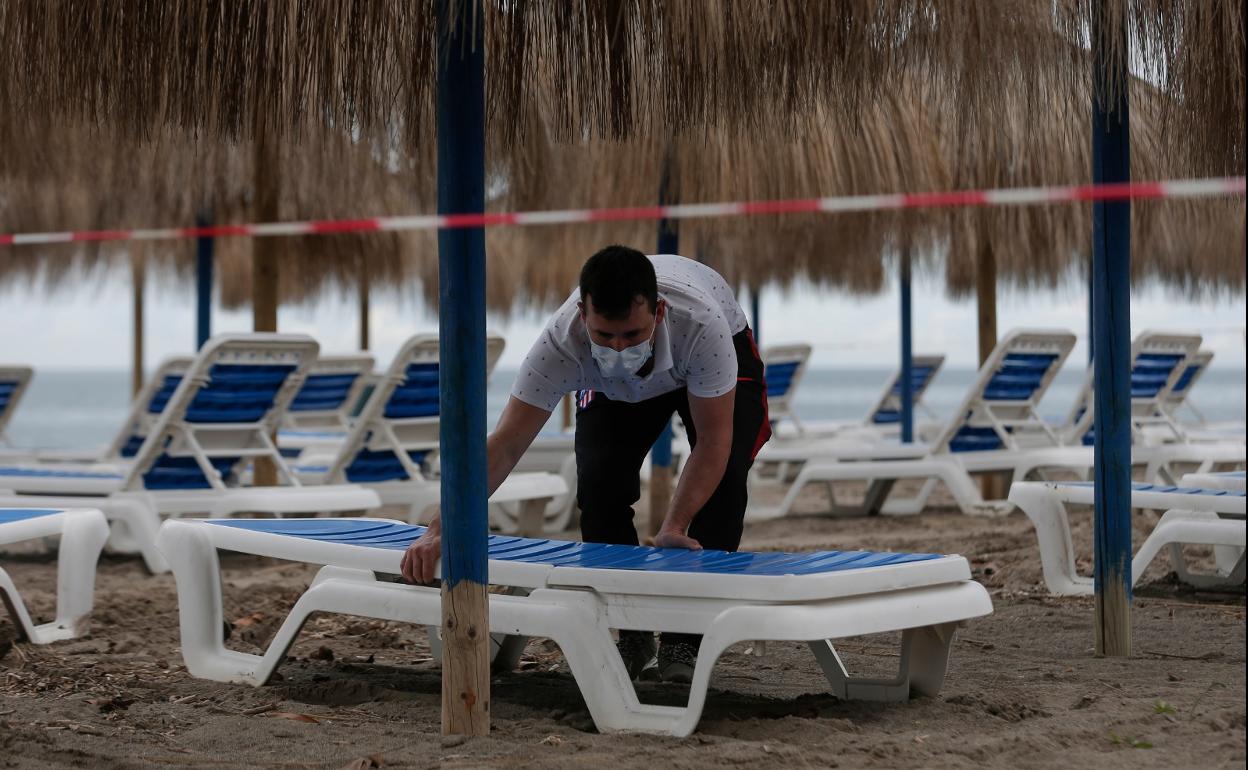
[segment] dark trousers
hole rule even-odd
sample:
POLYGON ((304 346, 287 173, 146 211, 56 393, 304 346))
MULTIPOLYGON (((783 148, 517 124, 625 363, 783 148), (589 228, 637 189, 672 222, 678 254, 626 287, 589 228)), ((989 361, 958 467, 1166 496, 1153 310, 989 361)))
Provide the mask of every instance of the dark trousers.
MULTIPOLYGON (((584 542, 638 545, 633 506, 640 498, 639 471, 645 457, 674 413, 681 415, 691 445, 697 446, 696 428, 690 415, 687 390, 682 389, 634 404, 610 400, 600 393, 578 394, 575 440, 578 479, 577 496, 584 542)), ((706 549, 735 551, 740 543, 747 500, 747 475, 760 448, 770 437, 763 366, 749 327, 733 337, 738 363, 738 379, 735 395, 732 447, 723 478, 708 501, 696 515, 687 533, 706 549)))

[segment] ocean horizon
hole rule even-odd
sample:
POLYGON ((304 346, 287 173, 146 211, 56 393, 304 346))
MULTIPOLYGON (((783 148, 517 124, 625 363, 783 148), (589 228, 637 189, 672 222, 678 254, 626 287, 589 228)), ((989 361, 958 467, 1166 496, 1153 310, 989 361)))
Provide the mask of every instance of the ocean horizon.
MULTIPOLYGON (((118 369, 46 368, 38 369, 6 432, 14 446, 63 449, 88 449, 108 443, 118 431, 130 405, 130 372, 118 369)), ((856 367, 818 368, 811 366, 800 384, 795 397, 795 411, 802 420, 850 420, 863 417, 879 396, 893 369, 885 367, 856 367)), ((1217 368, 1216 362, 1196 385, 1189 400, 1210 422, 1239 421, 1245 420, 1245 370, 1217 368)), ((977 371, 971 368, 943 368, 928 390, 923 402, 938 419, 945 419, 958 406, 977 371)), ((1041 415, 1058 422, 1068 414, 1082 384, 1083 372, 1069 365, 1060 372, 1040 406, 1041 415)), ((507 399, 517 369, 499 367, 491 377, 487 392, 487 425, 493 426, 507 399)), ((559 411, 552 416, 552 427, 558 427, 559 411)), ((1190 421, 1195 416, 1185 408, 1183 418, 1190 421)))

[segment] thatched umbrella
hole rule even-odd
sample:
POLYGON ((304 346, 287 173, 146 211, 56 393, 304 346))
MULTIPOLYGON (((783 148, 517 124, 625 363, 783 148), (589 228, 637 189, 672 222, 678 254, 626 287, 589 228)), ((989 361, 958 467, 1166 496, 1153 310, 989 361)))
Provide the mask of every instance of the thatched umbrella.
MULTIPOLYGON (((710 129, 730 137, 808 137, 813 116, 830 116, 839 131, 919 77, 943 116, 966 115, 969 125, 998 126, 1022 103, 1041 105, 1055 92, 1087 94, 1087 56, 1068 42, 1085 36, 1091 8, 1079 0, 970 0, 961 3, 891 0, 876 3, 751 0, 727 5, 705 2, 671 4, 645 0, 583 0, 577 3, 507 3, 482 0, 486 13, 493 164, 514 169, 513 180, 531 179, 533 115, 541 114, 543 137, 553 141, 641 137, 700 146, 710 129)), ((205 1, 155 7, 137 0, 78 0, 71 12, 45 0, 8 0, 0 10, 0 112, 62 123, 66 114, 103 122, 122 134, 149 138, 173 124, 215 139, 250 138, 260 159, 303 140, 313 127, 394 141, 400 158, 428 158, 431 151, 433 16, 430 5, 237 1, 224 11, 205 1)), ((1207 2, 1105 0, 1109 14, 1129 16, 1146 66, 1169 97, 1158 131, 1195 138, 1193 153, 1211 168, 1243 167, 1242 0, 1207 2)), ((360 214, 359 199, 304 209, 278 203, 271 193, 253 196, 251 214, 309 216, 336 211, 360 214)), ((708 184, 700 163, 680 200, 738 197, 742 186, 708 184)), ((788 235, 767 236, 789 244, 783 253, 798 255, 821 240, 799 226, 788 235)), ((881 272, 856 266, 839 272, 866 287, 879 285, 881 272)), ((716 254, 751 250, 738 236, 719 235, 716 254)), ((315 290, 313 269, 284 285, 315 290)), ((652 203, 657 187, 657 168, 644 196, 628 202, 652 203)), ((315 166, 320 151, 305 144, 297 151, 315 166)), ((796 274, 793 262, 768 258, 781 271, 796 274)), ((739 160, 719 143, 730 172, 739 160)), ((834 179, 838 189, 863 190, 857 183, 834 179)), ((0 120, 0 137, 8 147, 16 144, 0 120)), ((310 252, 333 238, 307 240, 310 252)), ((924 189, 917 176, 900 189, 924 189)), ((519 193, 499 201, 539 200, 519 193)), ((749 190, 787 189, 758 183, 749 190)))
MULTIPOLYGON (((1062 55, 1053 38, 1032 33, 1052 26, 1074 41, 1085 38, 1094 5, 1131 24, 1146 66, 1169 96, 1182 97, 1166 115, 1167 124, 1192 132, 1206 156, 1228 168, 1243 165, 1244 85, 1243 0, 1058 0, 967 0, 955 3, 908 0, 808 2, 801 0, 666 3, 659 0, 581 0, 575 3, 472 0, 485 6, 492 130, 513 142, 523 134, 515 117, 533 106, 549 116, 557 138, 608 137, 765 125, 770 117, 810 114, 821 99, 851 108, 865 92, 888 89, 897 71, 919 72, 969 109, 988 113, 1010 89, 1044 94, 1054 74, 1086 83, 1089 76, 1079 56, 1062 55)), ((77 114, 123 126, 139 135, 172 124, 222 137, 267 136, 281 140, 314 124, 379 132, 398 131, 409 148, 424 146, 432 135, 434 23, 432 4, 239 0, 223 6, 204 0, 158 5, 141 0, 9 1, 0 7, 0 104, 35 114, 77 114)), ((1109 53, 1119 62, 1131 55, 1114 42, 1109 53)))
MULTIPOLYGON (((143 141, 106 128, 0 120, 28 152, 7 154, 0 161, 0 227, 7 231, 94 229, 190 224, 199 212, 209 209, 219 224, 254 220, 255 179, 273 177, 285 180, 275 201, 277 217, 292 218, 307 214, 330 218, 357 214, 356 206, 396 213, 422 205, 421 185, 414 185, 412 169, 378 159, 389 157, 377 144, 324 131, 308 132, 260 165, 253 146, 197 140, 170 129, 143 141)), ((141 320, 143 276, 152 269, 158 279, 184 283, 194 270, 193 242, 161 242, 51 245, 14 250, 0 258, 0 281, 27 281, 54 288, 70 277, 82 278, 128 267, 136 292, 136 384, 141 376, 142 349, 141 320)), ((288 267, 282 273, 291 293, 297 295, 303 284, 325 282, 327 275, 340 284, 398 286, 410 280, 405 235, 380 233, 361 236, 280 239, 267 244, 288 267)), ((218 246, 224 264, 246 263, 246 275, 240 279, 229 269, 222 276, 221 293, 228 307, 242 304, 240 294, 250 289, 252 241, 224 238, 218 246)))

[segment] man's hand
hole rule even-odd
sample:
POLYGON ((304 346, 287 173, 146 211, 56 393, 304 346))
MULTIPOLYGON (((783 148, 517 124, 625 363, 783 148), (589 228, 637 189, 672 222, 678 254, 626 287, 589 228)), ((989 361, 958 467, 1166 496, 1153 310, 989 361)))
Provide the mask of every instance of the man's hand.
POLYGON ((430 523, 425 533, 408 547, 401 562, 401 574, 408 582, 427 585, 433 583, 436 565, 440 557, 441 534, 440 517, 435 517, 430 523))
POLYGON ((663 528, 655 535, 654 542, 656 546, 666 548, 680 548, 692 550, 701 550, 702 547, 699 542, 679 530, 666 528, 663 528))

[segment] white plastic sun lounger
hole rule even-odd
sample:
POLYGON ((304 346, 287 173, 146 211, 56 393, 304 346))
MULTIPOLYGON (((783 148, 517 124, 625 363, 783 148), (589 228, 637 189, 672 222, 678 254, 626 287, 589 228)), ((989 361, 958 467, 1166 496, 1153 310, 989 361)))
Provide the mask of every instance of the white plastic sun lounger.
POLYGON ((375 363, 371 355, 361 353, 346 355, 320 356, 311 366, 307 377, 284 416, 283 427, 293 431, 333 431, 344 432, 349 428, 351 411, 357 406, 375 363))
POLYGON ((1184 487, 1196 487, 1208 489, 1216 489, 1242 492, 1246 491, 1245 471, 1236 471, 1209 473, 1194 473, 1183 475, 1181 482, 1184 487))
POLYGON ((0 508, 0 547, 28 540, 59 537, 56 619, 47 623, 35 625, 10 576, 0 566, 0 600, 17 626, 21 635, 33 644, 44 644, 78 636, 85 632, 92 608, 96 567, 100 553, 109 534, 107 522, 100 511, 87 509, 23 508, 0 508))
MULTIPOLYGON (((1159 522, 1139 548, 1132 560, 1132 584, 1136 582, 1160 551, 1168 547, 1172 565, 1181 579, 1200 588, 1242 584, 1244 580, 1245 494, 1241 492, 1143 484, 1132 484, 1131 507, 1165 510, 1159 522), (1214 545, 1218 574, 1197 574, 1191 570, 1182 553, 1182 544, 1214 545)), ((1063 595, 1092 594, 1093 578, 1078 574, 1070 530, 1067 504, 1093 505, 1095 488, 1091 482, 1068 483, 1014 483, 1009 498, 1022 509, 1036 528, 1045 583, 1051 593, 1063 595)))
MULTIPOLYGON (((322 462, 298 462, 294 470, 309 484, 360 484, 375 492, 384 505, 402 505, 408 508, 408 520, 417 523, 441 498, 440 482, 429 471, 438 447, 440 426, 439 379, 439 341, 436 335, 418 335, 409 339, 400 349, 333 456, 322 462)), ((514 473, 492 495, 491 516, 494 525, 507 531, 541 534, 545 512, 552 499, 568 492, 562 477, 544 473, 514 473), (511 516, 501 507, 502 503, 513 504, 511 516)), ((502 337, 489 338, 495 361, 502 350, 502 337)))
POLYGON ((3 463, 25 462, 90 464, 122 468, 135 456, 183 377, 190 368, 194 358, 180 356, 165 359, 146 382, 131 404, 129 413, 112 440, 106 445, 92 449, 79 450, 50 449, 25 451, 20 454, 3 454, 3 463))
MULTIPOLYGON (((490 632, 551 638, 560 646, 599 730, 689 735, 699 722, 713 665, 729 645, 754 639, 808 641, 834 692, 839 697, 899 702, 913 694, 934 695, 942 685, 955 629, 960 623, 992 612, 987 590, 971 580, 967 561, 959 556, 857 552, 787 553, 732 553, 593 544, 494 536, 490 538, 489 583, 531 590, 527 596, 490 594, 490 632), (641 704, 612 641, 611 629, 639 629, 702 634, 703 638, 686 707, 641 704), (902 631, 898 676, 888 680, 851 679, 831 643, 835 638, 902 631)), ((440 589, 377 580, 376 573, 397 574, 404 549, 424 529, 384 519, 170 521, 161 529, 160 546, 174 567, 179 599, 183 655, 190 674, 212 680, 263 685, 273 674, 311 612, 329 612, 431 625, 441 623, 440 589), (227 550, 324 565, 261 657, 225 649, 222 637, 221 577, 217 550, 227 550)))
POLYGON ((30 367, 14 365, 0 365, 0 446, 11 446, 11 442, 5 432, 8 425, 29 384, 33 371, 30 367))
MULTIPOLYGON (((771 444, 780 448, 791 442, 832 438, 843 438, 866 441, 899 437, 901 413, 901 371, 899 367, 890 377, 873 405, 862 420, 804 421, 801 431, 785 431, 783 425, 777 425, 771 444)), ((915 354, 912 360, 912 397, 916 418, 921 411, 928 418, 923 426, 916 424, 916 436, 929 426, 934 416, 923 401, 924 395, 944 364, 944 355, 915 354)))
MULTIPOLYGON (((1174 417, 1171 406, 1175 400, 1175 389, 1182 385, 1184 396, 1209 360, 1198 353, 1201 337, 1195 334, 1143 331, 1132 343, 1131 393, 1132 459, 1134 465, 1144 466, 1144 479, 1174 484, 1180 474, 1177 468, 1195 465, 1200 473, 1220 468, 1242 466, 1245 459, 1243 436, 1204 436, 1197 442, 1174 417)), ((1062 430, 1065 442, 1072 445, 1092 446, 1095 441, 1092 372, 1089 371, 1078 399, 1062 430)))
POLYGON ((220 517, 242 512, 280 514, 344 512, 373 509, 380 503, 375 493, 354 485, 302 487, 270 439, 284 410, 297 391, 317 348, 316 342, 304 335, 254 334, 217 336, 207 344, 178 384, 131 462, 120 468, 109 465, 0 465, 0 506, 96 506, 115 524, 112 546, 120 550, 140 550, 153 572, 167 569, 154 543, 160 515, 203 514, 220 517), (258 488, 237 486, 243 467, 257 458, 269 458, 287 486, 258 488))
MULTIPOLYGON (((278 442, 287 457, 297 457, 306 462, 322 464, 336 453, 340 445, 346 438, 354 421, 352 411, 358 407, 362 410, 363 389, 369 385, 376 386, 380 381, 380 376, 372 373, 373 359, 368 357, 369 363, 367 369, 360 370, 360 375, 354 384, 355 392, 347 394, 332 422, 325 419, 323 415, 295 415, 302 391, 291 409, 293 419, 288 419, 285 427, 278 432, 278 442)), ((486 346, 486 371, 488 379, 505 347, 505 338, 493 333, 487 333, 486 346)), ((340 388, 345 381, 344 372, 351 367, 349 360, 356 357, 345 356, 329 358, 341 360, 332 366, 338 370, 325 373, 333 375, 333 379, 327 379, 319 396, 325 396, 330 388, 336 383, 340 388)), ((353 368, 360 369, 360 364, 357 360, 353 368)), ((312 396, 315 391, 310 391, 308 395, 312 396)))
POLYGON ((804 434, 804 428, 793 409, 793 399, 808 364, 812 349, 809 344, 792 344, 779 346, 769 346, 762 351, 767 397, 768 414, 774 426, 778 426, 786 420, 791 421, 798 436, 804 434))
POLYGON ((782 446, 770 451, 767 457, 795 460, 805 451, 807 459, 778 509, 753 508, 751 517, 779 516, 788 514, 805 486, 816 483, 825 484, 833 497, 832 512, 861 514, 884 513, 908 514, 921 512, 937 481, 945 483, 963 513, 997 515, 1008 513, 1013 507, 1006 501, 985 501, 970 474, 977 472, 1010 472, 1017 481, 1047 469, 1064 469, 1083 474, 1093 463, 1091 447, 1063 447, 1054 431, 1041 419, 1035 408, 1073 347, 1074 335, 1062 330, 1017 330, 1004 337, 985 363, 953 419, 930 446, 881 443, 865 447, 859 442, 827 442, 793 450, 798 454, 789 459, 782 446), (843 506, 836 502, 834 487, 837 483, 866 481, 869 490, 859 505, 843 506), (917 478, 925 483, 917 496, 904 500, 887 500, 895 481, 917 478))

